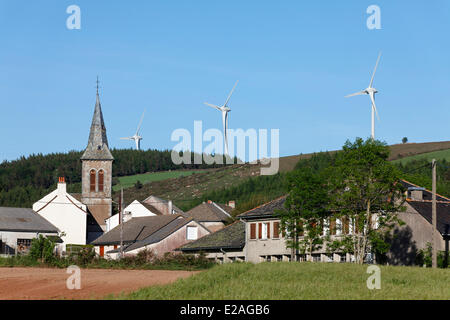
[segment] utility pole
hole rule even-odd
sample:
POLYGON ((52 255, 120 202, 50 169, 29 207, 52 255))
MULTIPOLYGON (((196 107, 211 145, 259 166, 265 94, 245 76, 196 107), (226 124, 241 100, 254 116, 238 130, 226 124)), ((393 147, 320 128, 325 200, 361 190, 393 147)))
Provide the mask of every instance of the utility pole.
POLYGON ((437 212, 436 203, 436 161, 434 158, 432 161, 432 268, 437 268, 437 250, 436 245, 437 241, 436 240, 437 234, 436 223, 437 219, 436 210, 437 212))
POLYGON ((121 188, 120 207, 119 217, 120 229, 120 258, 123 258, 123 205, 123 188, 121 188))

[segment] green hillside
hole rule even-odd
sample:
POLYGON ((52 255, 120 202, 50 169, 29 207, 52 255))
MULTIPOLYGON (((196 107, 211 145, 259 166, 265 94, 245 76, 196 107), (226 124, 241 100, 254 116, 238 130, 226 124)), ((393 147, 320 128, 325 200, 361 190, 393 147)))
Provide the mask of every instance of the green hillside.
POLYGON ((118 177, 118 183, 113 186, 113 191, 118 191, 123 187, 124 189, 132 187, 136 184, 137 180, 138 181, 143 184, 146 184, 152 182, 159 181, 186 176, 188 176, 192 174, 196 174, 201 173, 206 171, 204 170, 173 170, 175 171, 153 172, 147 173, 128 176, 118 177))
POLYGON ((399 159, 392 161, 395 163, 401 163, 405 165, 405 164, 410 163, 413 161, 426 160, 431 161, 432 159, 436 159, 437 161, 441 160, 445 160, 450 163, 450 149, 446 149, 448 150, 445 150, 430 152, 407 157, 399 159))

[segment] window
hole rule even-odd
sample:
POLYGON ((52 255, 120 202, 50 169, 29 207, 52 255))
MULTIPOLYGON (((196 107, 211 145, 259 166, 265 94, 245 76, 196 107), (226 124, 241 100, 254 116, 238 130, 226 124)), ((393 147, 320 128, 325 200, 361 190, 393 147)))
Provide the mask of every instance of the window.
POLYGON ((91 192, 95 192, 96 190, 96 172, 93 168, 90 172, 90 190, 91 192))
POLYGON ((98 192, 103 192, 104 190, 104 172, 101 168, 101 170, 99 170, 98 175, 98 192))
POLYGON ((342 230, 343 234, 349 234, 349 219, 347 217, 343 217, 342 220, 342 230))
POLYGON ((251 223, 250 226, 250 239, 256 239, 256 223, 251 223))
POLYGON ((259 238, 262 239, 269 239, 270 237, 270 223, 262 223, 261 225, 260 223, 261 230, 261 234, 259 238))
POLYGON ((321 255, 319 254, 314 254, 312 255, 313 259, 313 262, 321 262, 321 255))
POLYGON ((31 246, 31 239, 17 239, 17 252, 20 253, 27 253, 29 250, 31 246))
POLYGON ((330 221, 330 235, 336 235, 336 220, 335 218, 331 218, 330 221))
POLYGON ((341 254, 340 257, 340 262, 346 262, 346 254, 341 254))
POLYGON ((197 227, 189 226, 188 225, 186 232, 187 236, 187 240, 196 240, 198 238, 197 231, 197 227))
POLYGON ((279 222, 274 222, 273 227, 273 238, 279 238, 279 222))

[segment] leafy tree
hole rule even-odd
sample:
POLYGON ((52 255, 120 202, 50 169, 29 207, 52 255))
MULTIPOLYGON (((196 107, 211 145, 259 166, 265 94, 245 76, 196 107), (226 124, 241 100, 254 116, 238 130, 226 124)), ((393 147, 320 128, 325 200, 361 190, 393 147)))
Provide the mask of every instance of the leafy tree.
POLYGON ((328 214, 328 208, 327 210, 329 196, 327 183, 322 174, 313 172, 312 168, 306 167, 301 170, 296 170, 287 175, 286 182, 289 192, 285 202, 285 209, 276 212, 280 218, 282 230, 286 239, 286 247, 291 249, 291 261, 294 261, 294 255, 296 251, 312 254, 313 251, 320 249, 323 244, 322 232, 324 227, 323 222, 328 214))
POLYGON ((405 209, 403 206, 404 200, 403 188, 399 182, 400 173, 396 166, 387 161, 389 154, 389 149, 385 143, 371 139, 364 141, 358 137, 354 143, 347 141, 342 151, 338 153, 333 167, 328 170, 330 178, 331 191, 331 207, 335 218, 349 219, 352 232, 344 234, 333 243, 334 247, 351 247, 357 263, 363 263, 366 254, 373 251, 373 246, 386 250, 380 242, 380 235, 392 229, 397 223, 403 224, 397 217, 396 213, 405 209), (378 226, 374 227, 375 221, 378 226))
POLYGON ((404 144, 408 142, 408 138, 407 137, 403 137, 402 139, 402 143, 404 144))
POLYGON ((140 189, 144 186, 143 185, 138 179, 134 185, 134 186, 136 189, 140 189))
POLYGON ((32 240, 31 246, 29 254, 33 259, 40 262, 51 263, 55 258, 54 252, 55 244, 54 242, 40 234, 39 237, 32 240))

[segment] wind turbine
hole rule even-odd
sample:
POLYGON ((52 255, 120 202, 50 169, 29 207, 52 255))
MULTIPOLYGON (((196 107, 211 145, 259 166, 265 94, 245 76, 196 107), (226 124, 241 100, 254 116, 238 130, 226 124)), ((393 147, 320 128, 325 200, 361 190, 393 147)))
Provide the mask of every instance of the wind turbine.
POLYGON ((372 124, 371 135, 372 139, 375 139, 375 124, 374 113, 376 113, 377 119, 380 120, 379 117, 375 103, 375 93, 379 92, 374 88, 372 86, 374 78, 377 68, 381 55, 381 52, 380 52, 373 72, 369 86, 365 89, 359 92, 358 92, 345 96, 348 97, 367 94, 370 97, 372 106, 372 124))
POLYGON ((142 122, 145 113, 145 109, 142 115, 138 126, 136 132, 133 136, 129 137, 124 137, 119 139, 126 140, 134 140, 136 145, 136 150, 140 150, 140 140, 144 139, 140 136, 139 137, 139 132, 142 122))
POLYGON ((204 104, 211 107, 221 111, 222 116, 223 130, 224 134, 224 138, 225 154, 228 155, 228 145, 227 136, 228 118, 228 114, 231 110, 227 105, 232 95, 235 88, 239 81, 238 79, 230 92, 224 104, 220 107, 216 105, 210 104, 205 102, 204 104))

